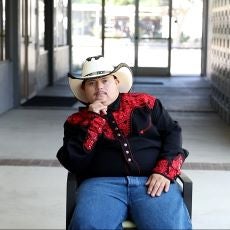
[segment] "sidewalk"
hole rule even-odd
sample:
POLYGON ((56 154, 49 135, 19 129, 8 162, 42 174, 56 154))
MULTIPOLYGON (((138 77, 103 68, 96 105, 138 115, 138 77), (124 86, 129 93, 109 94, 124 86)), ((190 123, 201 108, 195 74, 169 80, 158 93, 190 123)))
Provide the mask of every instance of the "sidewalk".
MULTIPOLYGON (((58 149, 62 144, 63 130, 63 124, 67 116, 76 110, 77 104, 71 108, 22 108, 14 109, 0 116, 0 217, 0 229, 65 229, 65 204, 66 182, 66 170, 61 167, 57 164, 50 164, 56 160, 56 153, 58 149)), ((230 214, 230 201, 229 197, 230 191, 230 126, 227 126, 208 106, 203 110, 189 112, 188 110, 173 110, 179 106, 180 102, 177 101, 178 104, 172 105, 167 104, 170 108, 170 113, 172 117, 178 120, 182 127, 183 131, 183 139, 184 147, 190 151, 190 155, 186 161, 187 164, 191 164, 191 169, 184 168, 185 172, 190 176, 194 183, 193 200, 193 225, 194 229, 230 229, 229 212, 230 214)), ((171 83, 171 93, 177 87, 184 88, 188 80, 184 80, 179 86, 176 82, 171 83)), ((165 101, 168 96, 164 94, 156 84, 152 89, 162 95, 165 101)), ((191 94, 192 107, 195 108, 195 100, 199 101, 199 98, 194 98, 191 94)), ((174 96, 170 93, 170 101, 178 97, 175 92, 174 96)), ((159 79, 165 82, 163 87, 167 87, 167 80, 159 79)), ((183 104, 186 98, 183 97, 183 104)))

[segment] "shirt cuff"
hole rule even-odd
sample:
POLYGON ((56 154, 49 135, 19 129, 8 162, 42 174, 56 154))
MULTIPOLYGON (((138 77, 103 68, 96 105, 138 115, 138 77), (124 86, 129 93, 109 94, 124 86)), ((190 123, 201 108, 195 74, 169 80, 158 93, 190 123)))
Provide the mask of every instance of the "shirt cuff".
POLYGON ((153 170, 154 173, 157 173, 162 175, 171 180, 171 181, 176 179, 177 176, 180 175, 181 171, 181 168, 183 163, 185 159, 183 154, 178 154, 175 158, 170 160, 166 159, 165 158, 158 161, 156 166, 153 170))

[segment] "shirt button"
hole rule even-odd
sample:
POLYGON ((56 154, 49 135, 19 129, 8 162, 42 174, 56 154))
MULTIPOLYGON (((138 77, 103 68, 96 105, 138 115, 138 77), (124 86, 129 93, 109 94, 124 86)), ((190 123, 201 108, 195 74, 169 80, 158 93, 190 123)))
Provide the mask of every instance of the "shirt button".
POLYGON ((127 143, 124 143, 125 148, 127 145, 128 147, 127 143))
POLYGON ((129 151, 127 149, 126 154, 129 154, 129 151))
POLYGON ((120 132, 119 134, 118 132, 117 136, 121 136, 120 132))
POLYGON ((116 127, 115 130, 118 130, 118 127, 116 127))
POLYGON ((128 158, 128 162, 131 162, 132 161, 131 158, 128 158))

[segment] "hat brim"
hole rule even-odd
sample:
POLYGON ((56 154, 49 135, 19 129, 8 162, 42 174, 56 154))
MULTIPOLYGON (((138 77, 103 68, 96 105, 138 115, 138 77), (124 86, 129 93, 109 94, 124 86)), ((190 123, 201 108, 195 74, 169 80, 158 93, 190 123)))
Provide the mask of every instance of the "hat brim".
POLYGON ((125 93, 129 92, 132 86, 133 82, 133 76, 132 72, 130 68, 127 64, 123 63, 121 63, 112 71, 108 73, 104 74, 97 74, 85 77, 79 77, 69 73, 68 75, 69 79, 69 83, 71 90, 76 98, 83 103, 87 105, 88 101, 85 95, 85 91, 82 88, 82 82, 85 80, 90 79, 94 79, 104 77, 109 75, 113 75, 117 78, 119 82, 118 87, 120 93, 125 93))

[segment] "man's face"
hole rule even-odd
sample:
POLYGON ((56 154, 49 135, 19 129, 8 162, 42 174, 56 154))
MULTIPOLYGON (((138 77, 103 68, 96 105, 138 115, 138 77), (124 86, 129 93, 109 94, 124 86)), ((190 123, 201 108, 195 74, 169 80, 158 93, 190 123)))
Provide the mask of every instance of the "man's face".
POLYGON ((118 85, 119 84, 118 80, 113 77, 115 76, 109 75, 108 76, 96 79, 88 80, 86 80, 83 86, 83 90, 85 91, 85 94, 90 104, 98 100, 99 101, 105 105, 107 106, 115 101, 119 94, 118 85))

